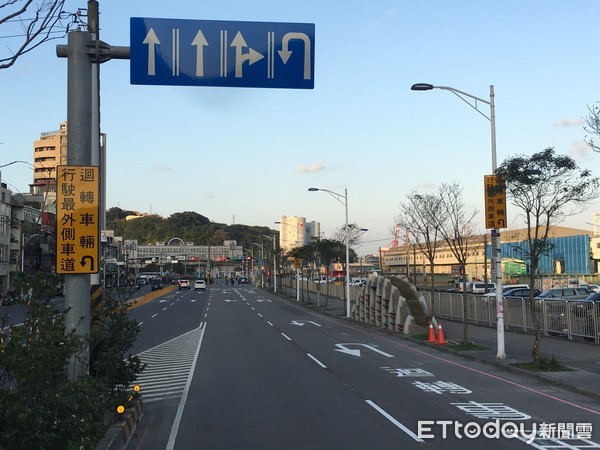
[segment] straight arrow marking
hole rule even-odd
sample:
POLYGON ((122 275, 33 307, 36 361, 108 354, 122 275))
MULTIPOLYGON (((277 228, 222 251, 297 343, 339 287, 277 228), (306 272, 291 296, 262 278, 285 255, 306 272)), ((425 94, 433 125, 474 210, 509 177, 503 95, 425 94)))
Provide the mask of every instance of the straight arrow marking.
POLYGON ((156 34, 152 28, 150 28, 142 44, 148 44, 148 76, 155 76, 155 45, 160 45, 160 42, 156 34))
POLYGON ((203 58, 204 52, 204 47, 209 45, 204 35, 200 29, 192 42, 192 46, 196 46, 196 77, 204 77, 204 62, 203 58))

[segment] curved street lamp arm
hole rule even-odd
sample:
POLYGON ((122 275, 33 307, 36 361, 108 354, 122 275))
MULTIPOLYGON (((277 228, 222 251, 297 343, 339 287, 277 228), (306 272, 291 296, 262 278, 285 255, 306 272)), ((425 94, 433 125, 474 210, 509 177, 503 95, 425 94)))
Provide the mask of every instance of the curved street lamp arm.
POLYGON ((451 87, 445 86, 432 86, 438 89, 447 90, 451 92, 480 114, 487 119, 491 121, 491 118, 479 109, 477 102, 481 102, 491 106, 491 102, 459 90, 451 87), (463 97, 467 97, 473 99, 474 101, 473 103, 463 97))

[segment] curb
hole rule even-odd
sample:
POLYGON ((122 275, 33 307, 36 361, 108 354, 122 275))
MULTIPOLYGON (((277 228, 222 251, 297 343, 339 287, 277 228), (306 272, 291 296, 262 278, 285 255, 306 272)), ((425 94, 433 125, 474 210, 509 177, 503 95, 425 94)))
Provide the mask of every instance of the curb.
POLYGON ((120 450, 124 449, 135 432, 137 426, 143 415, 143 401, 141 395, 138 399, 134 400, 133 405, 129 408, 116 420, 110 425, 102 440, 96 445, 95 450, 120 450))

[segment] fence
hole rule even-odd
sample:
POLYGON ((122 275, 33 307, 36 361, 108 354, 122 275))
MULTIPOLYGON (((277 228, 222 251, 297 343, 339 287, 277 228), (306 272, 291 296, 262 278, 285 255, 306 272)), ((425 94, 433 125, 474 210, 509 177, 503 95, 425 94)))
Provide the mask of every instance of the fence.
MULTIPOLYGON (((358 287, 350 286, 351 310, 350 318, 392 331, 408 333, 416 330, 415 318, 408 305, 409 300, 422 304, 414 310, 423 312, 427 307, 425 301, 420 293, 406 285, 408 290, 405 294, 410 300, 404 298, 399 289, 392 285, 389 279, 381 276, 377 277, 370 276, 365 287, 358 287)), ((300 287, 298 291, 295 279, 288 278, 282 280, 281 288, 288 297, 297 297, 301 301, 316 301, 317 306, 323 297, 325 302, 328 298, 345 299, 345 285, 330 284, 328 292, 326 283, 316 283, 309 281, 300 281, 300 287)))
MULTIPOLYGON (((535 302, 535 313, 543 333, 547 335, 564 335, 569 339, 580 338, 600 344, 600 303, 590 302, 583 300, 554 299, 535 302)), ((470 294, 461 294, 437 292, 422 292, 425 301, 436 317, 459 321, 463 321, 464 315, 463 302, 467 302, 467 321, 479 325, 496 326, 497 321, 496 308, 496 299, 470 294)), ((503 299, 504 320, 505 328, 529 332, 534 331, 530 306, 528 298, 514 297, 507 297, 503 299)))

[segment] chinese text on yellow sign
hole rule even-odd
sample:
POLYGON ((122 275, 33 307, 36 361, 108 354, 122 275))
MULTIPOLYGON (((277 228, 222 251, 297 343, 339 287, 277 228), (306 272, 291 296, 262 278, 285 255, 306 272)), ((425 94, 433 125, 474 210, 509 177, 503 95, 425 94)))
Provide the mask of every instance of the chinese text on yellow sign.
POLYGON ((505 178, 497 175, 485 175, 484 179, 485 209, 486 229, 506 228, 507 217, 506 216, 506 197, 505 178))
POLYGON ((76 274, 97 273, 99 264, 98 256, 99 230, 99 172, 98 167, 86 166, 57 166, 57 257, 56 272, 62 274, 76 274))

